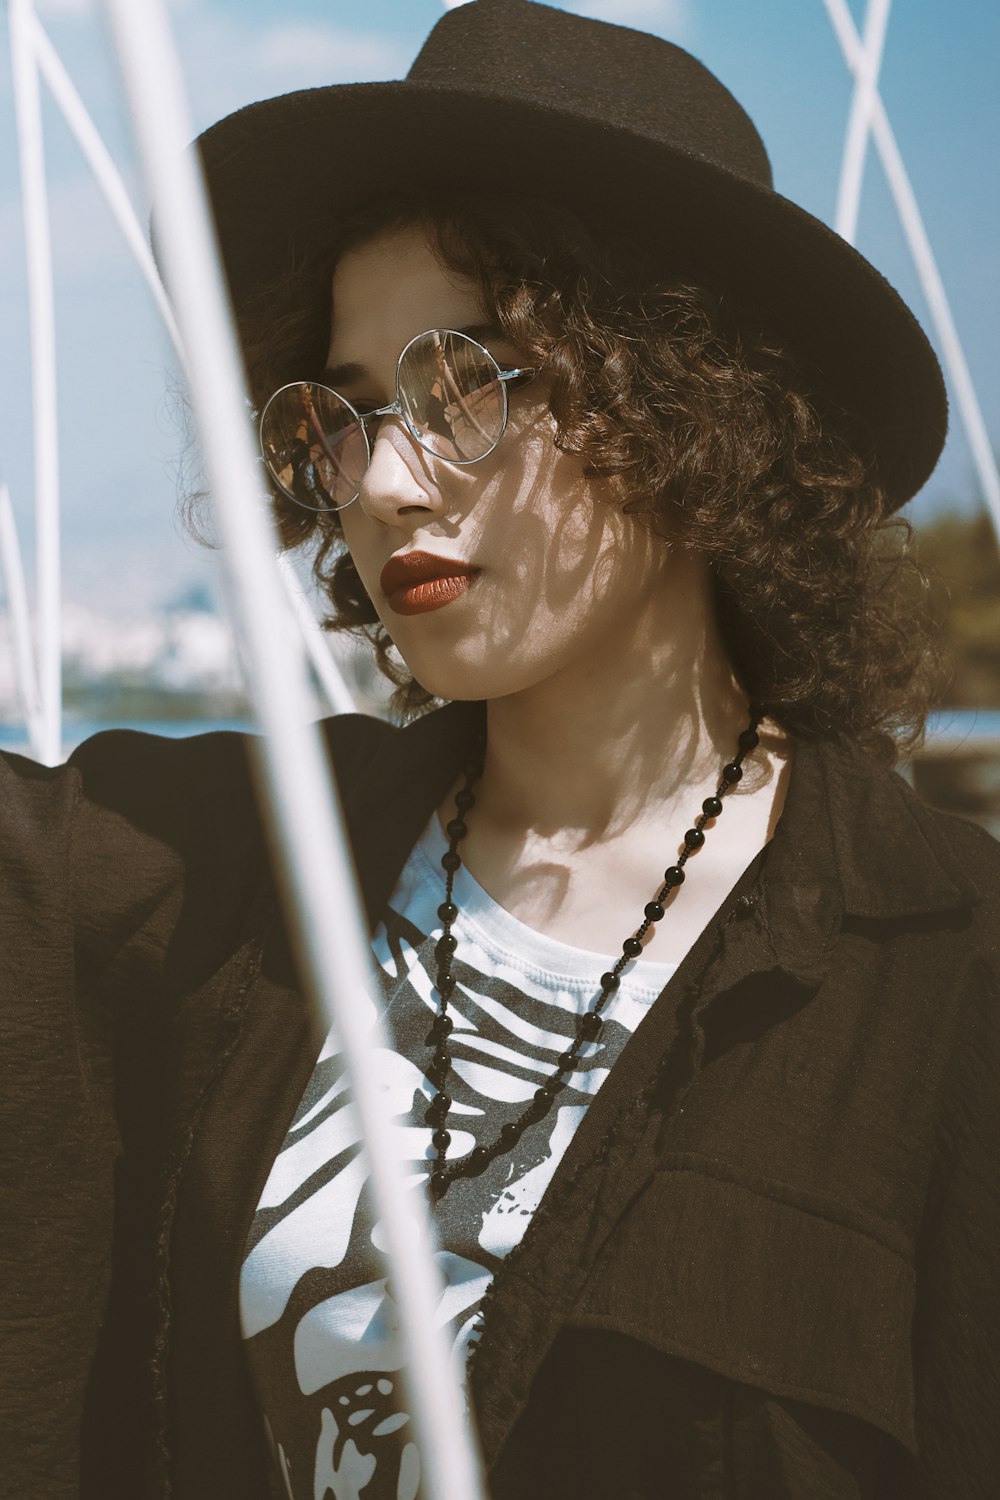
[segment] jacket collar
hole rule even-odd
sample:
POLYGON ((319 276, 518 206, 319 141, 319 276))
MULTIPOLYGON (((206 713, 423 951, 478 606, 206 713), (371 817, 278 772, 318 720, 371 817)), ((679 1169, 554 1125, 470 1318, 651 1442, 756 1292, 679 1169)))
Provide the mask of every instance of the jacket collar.
POLYGON ((923 804, 899 776, 875 762, 851 741, 797 741, 786 802, 762 869, 755 914, 775 964, 802 982, 816 984, 822 977, 845 916, 873 920, 907 919, 966 908, 980 900, 980 893, 946 843, 936 815, 923 804))
POLYGON ((455 702, 386 736, 373 755, 368 770, 352 789, 345 817, 357 865, 362 898, 371 926, 378 922, 408 856, 433 812, 445 796, 473 748, 485 721, 484 704, 455 702))
MULTIPOLYGON (((927 808, 900 777, 877 763, 849 740, 798 741, 795 745, 786 803, 760 872, 754 905, 759 930, 769 949, 771 962, 805 982, 817 982, 845 916, 877 920, 909 918, 967 908, 982 898, 941 832, 938 815, 927 808)), ((484 725, 484 705, 455 702, 385 737, 352 797, 347 817, 358 862, 364 900, 371 923, 377 922, 411 848, 462 767, 484 725)))

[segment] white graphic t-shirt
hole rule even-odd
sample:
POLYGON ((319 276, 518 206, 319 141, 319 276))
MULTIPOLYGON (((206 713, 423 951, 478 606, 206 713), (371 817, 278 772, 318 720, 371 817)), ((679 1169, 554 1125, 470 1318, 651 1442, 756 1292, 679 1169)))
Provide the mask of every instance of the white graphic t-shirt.
MULTIPOLYGON (((245 1248, 240 1287, 242 1329, 276 1467, 291 1500, 415 1500, 419 1490, 419 1460, 397 1378, 402 1364, 396 1307, 381 1256, 379 1224, 373 1223, 358 1133, 334 1034, 327 1041, 264 1188, 245 1248)), ((457 1161, 479 1144, 492 1144, 503 1124, 518 1117, 575 1037, 575 1018, 591 1008, 612 958, 572 948, 536 933, 498 906, 462 867, 456 874, 453 975, 449 1132, 448 1160, 457 1161)), ((608 1003, 601 1037, 581 1049, 580 1062, 544 1118, 528 1126, 513 1151, 502 1154, 479 1176, 454 1181, 434 1212, 441 1249, 437 1257, 445 1288, 440 1316, 452 1329, 456 1358, 464 1361, 482 1299, 502 1258, 518 1243, 586 1109, 627 1040, 677 967, 640 959, 625 968, 620 988, 608 1003)), ((383 1086, 411 1141, 414 1191, 422 1191, 435 1151, 425 1114, 436 1088, 423 1074, 434 1050, 426 1038, 438 1008, 433 979, 444 879, 439 859, 448 845, 435 815, 412 852, 373 940, 388 1049, 381 1054, 383 1086)))

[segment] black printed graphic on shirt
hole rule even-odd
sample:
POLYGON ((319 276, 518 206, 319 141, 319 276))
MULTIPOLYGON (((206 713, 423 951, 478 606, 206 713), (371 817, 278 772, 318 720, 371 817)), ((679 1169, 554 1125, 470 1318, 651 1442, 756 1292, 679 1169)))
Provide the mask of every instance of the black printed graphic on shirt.
MULTIPOLYGON (((335 1040, 329 1037, 265 1186, 245 1249, 240 1292, 243 1330, 278 1474, 292 1500, 415 1500, 419 1490, 419 1460, 399 1379, 401 1364, 398 1313, 381 1253, 380 1227, 373 1219, 355 1120, 335 1040)), ((590 1006, 596 992, 591 979, 549 972, 492 943, 481 913, 476 921, 455 924, 460 947, 452 967, 458 984, 451 1003, 450 1160, 494 1139, 503 1124, 517 1117, 575 1036, 575 1016, 590 1006)), ((482 1299, 502 1259, 520 1239, 594 1093, 665 977, 664 966, 638 965, 657 974, 658 984, 624 986, 598 1042, 589 1044, 551 1112, 524 1132, 513 1152, 502 1155, 479 1177, 457 1181, 435 1210, 441 1249, 437 1257, 445 1289, 440 1316, 449 1326, 456 1361, 463 1367, 482 1299)), ((392 1049, 380 1052, 381 1080, 394 1117, 403 1122, 415 1191, 424 1183, 434 1152, 425 1113, 434 1090, 421 1069, 432 1053, 426 1038, 438 1005, 432 979, 441 875, 417 846, 374 941, 384 1023, 392 1049)))

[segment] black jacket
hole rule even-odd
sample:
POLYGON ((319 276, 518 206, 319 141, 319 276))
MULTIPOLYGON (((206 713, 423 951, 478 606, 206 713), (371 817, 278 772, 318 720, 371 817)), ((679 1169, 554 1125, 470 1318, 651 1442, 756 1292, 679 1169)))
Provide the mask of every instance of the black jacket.
MULTIPOLYGON (((779 828, 696 942, 596 1096, 523 1239, 494 1281, 471 1382, 494 1499, 754 1500, 985 1500, 1000 1493, 998 1211, 997 845, 977 828, 925 809, 902 782, 846 744, 798 744, 779 828)), ((5 1212, 0 1238, 4 1347, 0 1494, 12 1500, 143 1499, 265 1500, 266 1457, 236 1325, 239 1257, 251 1214, 320 1045, 296 988, 250 795, 244 741, 220 734, 178 743, 121 733, 96 738, 58 773, 5 761, 2 926, 5 1212)), ((478 711, 454 707, 402 731, 359 717, 329 723, 369 917, 376 922, 409 850, 461 763, 478 711)))

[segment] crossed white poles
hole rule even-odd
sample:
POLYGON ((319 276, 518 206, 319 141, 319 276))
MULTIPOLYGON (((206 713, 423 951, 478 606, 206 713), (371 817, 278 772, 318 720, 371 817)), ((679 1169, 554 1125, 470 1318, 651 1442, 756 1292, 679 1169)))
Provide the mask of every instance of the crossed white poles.
MULTIPOLYGON (((318 730, 309 723, 308 658, 336 712, 354 705, 289 564, 281 562, 256 459, 239 359, 200 178, 185 145, 191 138, 180 71, 162 0, 104 0, 117 48, 150 193, 161 207, 162 250, 170 296, 169 301, 122 180, 29 1, 8 0, 27 256, 31 335, 37 577, 34 633, 10 496, 0 481, 0 555, 13 636, 18 685, 33 754, 53 764, 61 752, 59 493, 53 285, 39 89, 43 75, 102 190, 146 281, 187 374, 227 562, 231 605, 261 736, 257 749, 263 808, 287 895, 287 914, 323 1032, 335 1026, 350 1077, 402 1322, 409 1388, 428 1500, 479 1500, 485 1492, 445 1329, 437 1323, 440 1287, 423 1199, 407 1185, 398 1129, 385 1117, 376 1080, 376 1051, 385 1045, 379 1028, 366 1031, 356 999, 371 989, 371 959, 334 788, 330 784, 318 730)), ((1000 477, 936 262, 877 86, 891 0, 869 0, 862 37, 844 0, 823 0, 855 83, 838 196, 837 229, 853 241, 869 135, 879 152, 925 293, 985 498, 1000 536, 1000 477)))
POLYGON ((865 148, 869 131, 877 148, 938 337, 949 387, 966 433, 982 494, 1000 540, 1000 473, 948 299, 906 168, 877 87, 891 0, 869 0, 863 36, 859 35, 846 0, 823 0, 843 55, 856 80, 845 146, 835 228, 853 243, 856 226, 865 148))

